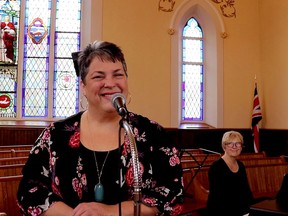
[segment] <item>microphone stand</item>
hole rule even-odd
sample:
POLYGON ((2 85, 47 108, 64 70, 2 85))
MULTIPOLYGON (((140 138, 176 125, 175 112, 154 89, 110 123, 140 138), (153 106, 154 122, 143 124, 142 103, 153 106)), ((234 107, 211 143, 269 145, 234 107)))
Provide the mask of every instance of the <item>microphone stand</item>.
POLYGON ((141 192, 141 184, 142 184, 140 172, 139 160, 138 155, 137 148, 134 136, 131 128, 126 119, 127 119, 127 116, 125 116, 121 119, 120 124, 120 126, 123 127, 126 132, 128 136, 132 158, 133 171, 134 175, 134 185, 133 183, 134 191, 133 195, 134 201, 134 215, 136 216, 140 216, 141 192))

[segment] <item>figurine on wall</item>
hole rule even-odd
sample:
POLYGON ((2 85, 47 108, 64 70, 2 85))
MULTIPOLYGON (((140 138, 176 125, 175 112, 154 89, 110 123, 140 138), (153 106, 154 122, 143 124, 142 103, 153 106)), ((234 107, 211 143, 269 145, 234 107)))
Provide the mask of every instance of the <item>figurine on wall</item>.
POLYGON ((7 14, 4 18, 4 21, 1 22, 1 38, 3 42, 4 47, 2 47, 2 50, 6 50, 5 53, 4 60, 3 57, 3 51, 1 54, 2 58, 1 61, 5 60, 3 61, 7 62, 12 63, 14 62, 14 42, 16 39, 16 29, 14 24, 10 21, 10 18, 7 14))

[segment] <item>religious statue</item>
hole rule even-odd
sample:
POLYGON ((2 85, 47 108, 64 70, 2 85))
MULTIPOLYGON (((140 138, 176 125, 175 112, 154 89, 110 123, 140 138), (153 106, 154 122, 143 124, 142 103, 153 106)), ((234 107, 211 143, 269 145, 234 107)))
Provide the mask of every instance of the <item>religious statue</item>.
MULTIPOLYGON (((16 29, 14 25, 10 20, 10 18, 7 14, 7 16, 5 16, 4 21, 1 22, 1 36, 3 41, 4 49, 6 49, 4 61, 10 62, 10 63, 14 62, 14 42, 16 39, 16 29)), ((3 59, 2 60, 3 62, 3 59)))

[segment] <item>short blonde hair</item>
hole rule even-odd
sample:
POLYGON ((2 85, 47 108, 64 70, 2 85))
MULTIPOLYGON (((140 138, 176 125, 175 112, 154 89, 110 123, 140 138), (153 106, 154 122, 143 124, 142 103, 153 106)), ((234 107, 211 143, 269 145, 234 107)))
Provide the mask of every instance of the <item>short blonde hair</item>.
POLYGON ((225 132, 222 138, 222 148, 224 148, 225 144, 236 138, 239 139, 239 140, 242 144, 243 146, 244 139, 243 141, 243 137, 239 132, 235 131, 232 130, 232 131, 225 132))

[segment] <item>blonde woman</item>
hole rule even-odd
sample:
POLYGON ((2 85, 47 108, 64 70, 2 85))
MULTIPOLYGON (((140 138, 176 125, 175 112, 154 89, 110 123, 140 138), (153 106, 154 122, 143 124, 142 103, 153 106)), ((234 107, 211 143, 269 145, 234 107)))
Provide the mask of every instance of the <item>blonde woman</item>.
POLYGON ((237 216, 249 215, 249 208, 253 201, 253 196, 249 185, 245 168, 244 164, 240 161, 235 158, 240 155, 243 147, 243 136, 239 132, 233 131, 228 131, 223 135, 222 140, 222 147, 224 151, 224 155, 218 160, 213 163, 210 168, 208 173, 209 177, 209 194, 207 204, 208 215, 237 216))

